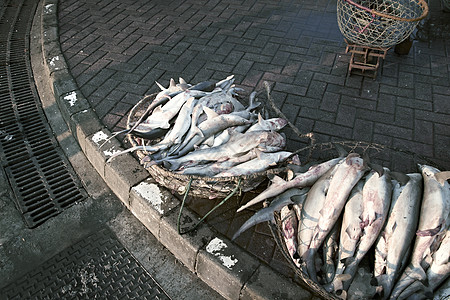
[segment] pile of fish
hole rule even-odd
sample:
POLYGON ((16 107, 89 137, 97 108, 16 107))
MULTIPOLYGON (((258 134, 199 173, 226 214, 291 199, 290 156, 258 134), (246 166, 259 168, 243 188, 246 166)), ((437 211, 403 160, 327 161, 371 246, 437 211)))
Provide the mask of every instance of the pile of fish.
POLYGON ((204 82, 191 86, 181 79, 178 85, 172 79, 169 88, 165 88, 159 84, 161 90, 150 104, 141 118, 126 132, 145 140, 142 145, 136 146, 111 156, 109 160, 118 155, 138 150, 144 151, 147 155, 140 161, 143 165, 150 166, 156 164, 161 164, 167 169, 177 174, 194 175, 213 177, 224 177, 246 175, 264 171, 271 167, 292 157, 292 153, 284 150, 286 143, 285 135, 278 133, 288 122, 281 118, 269 118, 265 119, 257 111, 261 104, 255 101, 256 92, 250 94, 248 108, 235 97, 240 90, 233 85, 234 77, 230 76, 225 79, 216 83, 204 82))
POLYGON ((372 299, 429 299, 437 289, 450 275, 450 198, 449 171, 443 172, 429 165, 419 165, 419 173, 404 174, 393 172, 386 168, 370 164, 367 157, 362 158, 356 153, 341 153, 340 157, 312 166, 307 171, 297 172, 288 180, 275 176, 266 190, 238 209, 238 211, 275 196, 270 204, 255 213, 234 235, 233 240, 250 227, 264 221, 274 221, 274 211, 279 212, 283 239, 290 256, 297 267, 313 281, 322 286, 324 290, 340 298, 372 299), (358 284, 354 277, 360 277, 363 258, 365 264, 369 264, 370 274, 362 284, 371 287, 364 290, 364 295, 348 292, 352 284, 358 284))

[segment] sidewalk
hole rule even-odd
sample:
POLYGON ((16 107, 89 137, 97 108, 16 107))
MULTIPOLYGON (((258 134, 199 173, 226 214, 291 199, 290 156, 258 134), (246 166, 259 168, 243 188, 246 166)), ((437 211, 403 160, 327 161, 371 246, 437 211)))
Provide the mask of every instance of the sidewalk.
MULTIPOLYGON (((43 7, 44 54, 50 78, 63 115, 86 156, 113 191, 153 234, 189 268, 227 299, 267 297, 267 288, 272 295, 280 295, 288 290, 295 294, 290 281, 274 272, 268 266, 290 275, 267 229, 257 228, 234 244, 229 241, 237 222, 242 221, 243 215, 221 216, 219 211, 194 236, 179 236, 174 225, 179 202, 163 189, 157 187, 146 172, 131 155, 120 157, 111 164, 105 164, 108 154, 124 146, 119 138, 100 151, 98 147, 111 133, 125 127, 128 112, 143 96, 157 91, 155 80, 166 86, 171 78, 183 77, 186 81, 194 83, 210 79, 220 80, 231 74, 235 74, 237 85, 248 91, 261 90, 264 79, 274 84, 273 97, 281 109, 302 132, 314 132, 319 142, 335 140, 359 140, 378 143, 415 152, 431 159, 444 169, 450 169, 450 156, 447 149, 450 144, 450 37, 445 34, 416 41, 409 55, 399 57, 390 50, 375 79, 347 74, 349 55, 337 26, 335 1, 274 2, 264 1, 201 1, 150 3, 143 1, 66 1, 44 0, 43 7), (220 239, 227 247, 222 254, 207 252, 207 245, 216 238, 216 229, 221 234, 220 239), (231 256, 239 262, 234 270, 227 269, 221 261, 222 255, 231 256), (280 285, 266 286, 276 278, 280 285), (224 287, 224 277, 230 283, 224 287)), ((287 149, 297 149, 304 144, 291 132, 287 149)), ((431 16, 442 16, 436 0, 431 2, 431 16)), ((312 297, 307 291, 295 286, 305 298, 312 297)), ((212 203, 195 203, 199 211, 212 203)), ((197 218, 192 212, 187 212, 192 221, 197 218)), ((448 26, 444 17, 441 26, 448 26)), ((235 208, 239 203, 230 203, 235 208)))

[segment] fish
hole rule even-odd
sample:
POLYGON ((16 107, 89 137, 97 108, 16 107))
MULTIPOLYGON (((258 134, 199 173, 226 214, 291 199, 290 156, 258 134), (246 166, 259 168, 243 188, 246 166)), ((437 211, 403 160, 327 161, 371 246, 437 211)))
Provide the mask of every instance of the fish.
POLYGON ((286 245, 288 252, 291 257, 294 264, 300 267, 300 263, 298 257, 296 257, 297 249, 297 241, 298 221, 294 210, 289 208, 288 206, 284 206, 280 212, 281 223, 282 235, 286 245))
POLYGON ((298 237, 298 254, 301 258, 307 252, 315 228, 320 215, 320 212, 324 205, 330 182, 334 175, 337 165, 335 165, 330 167, 325 174, 319 177, 317 181, 311 186, 305 201, 300 211, 298 237))
POLYGON ((336 267, 335 262, 338 251, 339 245, 339 235, 341 226, 341 222, 338 221, 333 228, 329 234, 325 239, 322 252, 323 252, 323 262, 322 271, 325 283, 331 283, 334 278, 336 271, 336 267))
POLYGON ((229 127, 242 125, 250 123, 250 121, 237 115, 231 113, 229 114, 219 115, 209 109, 209 108, 205 107, 203 109, 209 112, 212 117, 201 123, 197 127, 197 134, 192 137, 184 147, 180 148, 176 155, 177 156, 182 156, 193 150, 195 146, 201 143, 211 136, 219 132, 220 132, 229 127))
POLYGON ((278 176, 274 176, 271 180, 272 184, 264 191, 247 203, 239 208, 236 212, 239 212, 251 206, 271 197, 275 196, 288 189, 294 187, 304 187, 313 185, 317 180, 319 178, 340 161, 343 158, 334 158, 323 163, 313 166, 306 172, 298 175, 288 182, 284 180, 278 176))
POLYGON ((409 180, 403 184, 393 178, 393 188, 391 209, 385 226, 378 238, 375 245, 375 269, 374 273, 375 277, 373 283, 377 285, 377 293, 383 297, 383 299, 387 299, 391 293, 394 284, 404 267, 417 227, 423 190, 422 175, 419 173, 405 174, 409 180))
POLYGON ((165 137, 162 141, 153 146, 159 150, 165 149, 175 144, 180 144, 182 138, 186 133, 189 129, 189 124, 191 120, 191 114, 195 104, 196 104, 194 97, 190 97, 181 108, 179 112, 175 122, 172 127, 170 131, 165 137))
POLYGON ((303 259, 308 269, 308 275, 313 281, 317 282, 317 278, 314 263, 316 254, 323 241, 338 219, 352 189, 367 171, 368 167, 357 153, 351 153, 346 158, 338 167, 330 183, 324 206, 322 209, 310 243, 308 251, 304 255, 303 259))
MULTIPOLYGON (((344 258, 340 257, 340 261, 344 261, 343 274, 350 274, 350 280, 344 281, 341 289, 347 291, 357 271, 360 262, 375 242, 382 229, 387 217, 391 202, 392 186, 389 168, 383 168, 382 175, 373 169, 366 177, 362 192, 362 212, 357 222, 361 228, 361 232, 357 241, 353 256, 344 258)), ((358 224, 352 225, 357 226, 358 224)))
POLYGON ((236 135, 225 144, 207 149, 193 151, 183 156, 176 158, 169 157, 162 160, 161 161, 167 169, 174 170, 179 169, 181 165, 186 165, 193 166, 205 161, 212 161, 225 160, 242 155, 255 148, 265 151, 265 147, 275 147, 278 149, 284 148, 286 141, 278 132, 268 132, 262 131, 236 135))
POLYGON ((391 294, 391 298, 396 298, 410 285, 415 281, 422 281, 426 279, 425 269, 429 264, 430 257, 433 253, 432 245, 445 234, 445 229, 448 228, 450 221, 449 215, 450 211, 450 185, 447 181, 450 177, 450 171, 442 172, 436 168, 428 165, 418 165, 422 174, 424 187, 418 227, 412 252, 410 261, 400 278, 395 285, 391 294))
POLYGON ((191 175, 195 175, 212 177, 222 172, 227 170, 236 165, 247 161, 252 159, 256 157, 258 150, 256 149, 252 149, 246 153, 237 157, 233 157, 223 161, 218 161, 202 165, 183 168, 179 170, 173 171, 178 174, 191 175))
POLYGON ((278 131, 285 127, 287 124, 287 120, 286 120, 282 118, 273 118, 265 120, 263 118, 260 113, 259 115, 258 113, 258 122, 253 125, 249 128, 248 127, 247 132, 265 130, 271 130, 278 131))
POLYGON ((237 239, 241 234, 250 228, 258 224, 266 221, 270 221, 275 224, 274 216, 274 212, 279 211, 285 206, 296 203, 298 205, 302 203, 306 197, 309 189, 304 189, 292 188, 282 193, 276 197, 271 202, 268 207, 263 208, 259 210, 242 225, 235 233, 232 238, 233 241, 237 239), (295 202, 291 199, 295 197, 295 202))
POLYGON ((414 299, 418 295, 428 298, 432 297, 434 292, 450 275, 450 263, 449 259, 450 253, 450 231, 448 227, 445 234, 437 247, 437 250, 433 253, 432 262, 426 272, 426 285, 421 281, 415 281, 403 290, 397 299, 414 299))
POLYGON ((151 115, 149 115, 145 122, 149 126, 153 128, 161 128, 165 129, 170 127, 169 121, 175 116, 176 116, 186 101, 192 97, 197 96, 200 91, 187 90, 177 95, 171 99, 163 106, 159 106, 154 109, 151 115))
POLYGON ((252 174, 257 172, 261 172, 268 169, 271 166, 273 166, 285 160, 292 155, 292 152, 284 151, 277 152, 273 153, 265 153, 258 150, 257 157, 251 160, 242 163, 237 165, 214 176, 215 177, 230 177, 235 176, 252 174))

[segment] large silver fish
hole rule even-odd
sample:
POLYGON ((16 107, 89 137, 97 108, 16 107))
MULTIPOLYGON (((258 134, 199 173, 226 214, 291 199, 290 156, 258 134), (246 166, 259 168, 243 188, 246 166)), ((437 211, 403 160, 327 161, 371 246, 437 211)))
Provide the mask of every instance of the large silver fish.
MULTIPOLYGON (((200 144, 208 138, 219 132, 220 132, 229 127, 242 125, 251 123, 250 121, 237 115, 231 114, 227 114, 219 115, 213 112, 210 112, 210 115, 215 115, 198 125, 197 130, 198 130, 196 135, 192 137, 184 147, 179 149, 177 156, 182 156, 193 150, 195 146, 200 144)), ((203 110, 209 110, 206 106, 203 110)))
POLYGON ((313 184, 309 192, 303 205, 299 219, 298 242, 298 253, 301 258, 308 251, 312 236, 320 215, 320 212, 324 205, 330 182, 333 177, 337 167, 336 165, 332 167, 313 184))
POLYGON ((302 205, 309 189, 302 189, 292 188, 279 195, 270 203, 268 207, 263 208, 257 212, 243 224, 233 236, 231 240, 234 240, 249 228, 266 221, 270 221, 274 223, 274 211, 280 211, 282 207, 287 205, 292 204, 302 205))
MULTIPOLYGON (((337 263, 335 271, 335 276, 330 284, 324 287, 329 292, 333 292, 339 290, 343 290, 343 276, 341 276, 344 272, 345 267, 344 262, 347 259, 354 256, 357 245, 362 234, 362 229, 360 225, 361 220, 360 218, 363 212, 363 189, 365 181, 364 180, 360 180, 351 191, 349 198, 345 206, 342 219, 340 234, 337 263)), ((350 279, 351 276, 347 276, 346 279, 350 279)))
POLYGON ((272 184, 264 191, 256 197, 238 209, 237 212, 239 212, 251 206, 264 200, 277 195, 290 188, 297 187, 304 187, 313 185, 318 179, 341 160, 341 158, 335 158, 320 164, 313 166, 306 172, 298 175, 291 180, 290 181, 286 181, 276 175, 272 180, 272 184))
POLYGON ((368 169, 362 158, 360 158, 358 154, 354 153, 348 155, 344 162, 339 165, 331 181, 326 198, 325 204, 320 213, 320 216, 313 234, 309 248, 303 259, 305 262, 308 269, 308 274, 313 281, 317 282, 317 278, 314 261, 315 261, 315 256, 319 248, 339 217, 344 206, 352 189, 368 169))
POLYGON ((244 162, 233 167, 214 176, 217 177, 229 177, 243 175, 247 175, 266 170, 271 166, 275 165, 285 160, 292 155, 292 152, 284 151, 278 151, 280 152, 270 153, 259 152, 255 158, 246 162, 244 162))
POLYGON ((421 281, 426 279, 426 269, 429 265, 430 258, 433 254, 433 245, 435 241, 441 239, 449 225, 450 221, 449 215, 450 213, 450 185, 447 181, 450 177, 450 172, 441 172, 437 169, 431 166, 423 165, 419 165, 424 182, 424 189, 422 203, 420 213, 418 229, 416 233, 416 238, 412 252, 410 263, 404 271, 402 275, 395 285, 390 298, 396 298, 410 285, 415 281, 421 281))
POLYGON ((448 228, 444 237, 437 245, 437 250, 434 252, 430 266, 426 272, 426 285, 421 281, 415 281, 403 290, 397 299, 419 299, 419 297, 430 298, 432 297, 435 290, 442 283, 450 276, 450 263, 449 259, 450 253, 450 232, 448 228))
POLYGON ((213 147, 208 149, 193 151, 181 157, 173 159, 170 157, 162 160, 167 168, 174 170, 178 169, 182 165, 186 165, 193 166, 205 161, 211 161, 226 160, 232 157, 236 157, 246 153, 252 149, 257 148, 262 151, 265 151, 267 147, 275 147, 279 150, 285 146, 285 138, 277 132, 264 132, 253 132, 245 134, 236 135, 226 143, 217 147, 213 147))
POLYGON ((374 273, 378 287, 376 292, 383 296, 384 300, 388 298, 392 290, 395 281, 404 267, 409 250, 414 237, 418 222, 423 190, 422 176, 419 173, 407 174, 409 179, 405 185, 393 179, 393 188, 391 208, 385 226, 376 243, 375 250, 375 264, 374 273))
POLYGON ((350 251, 355 253, 350 257, 339 259, 344 263, 343 274, 350 274, 350 279, 342 282, 342 290, 348 290, 349 287, 357 271, 360 262, 375 242, 385 223, 390 206, 392 191, 392 187, 390 171, 385 167, 381 176, 377 171, 372 171, 368 174, 363 187, 362 196, 362 211, 356 224, 352 226, 361 226, 361 232, 354 249, 350 251))
POLYGON ((293 262, 299 267, 300 267, 299 257, 296 257, 297 249, 297 240, 298 222, 297 217, 293 208, 291 210, 288 206, 284 206, 280 211, 281 225, 282 235, 286 245, 286 247, 293 262))
POLYGON ((283 128, 287 125, 287 121, 285 119, 279 118, 275 118, 264 120, 260 113, 259 115, 258 113, 258 122, 253 125, 249 128, 248 127, 247 132, 265 130, 273 130, 277 131, 283 128))

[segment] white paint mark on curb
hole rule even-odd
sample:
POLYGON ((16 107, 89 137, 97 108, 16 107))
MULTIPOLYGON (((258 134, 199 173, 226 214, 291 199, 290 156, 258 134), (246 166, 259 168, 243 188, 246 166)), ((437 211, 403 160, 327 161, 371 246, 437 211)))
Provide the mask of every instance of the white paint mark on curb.
POLYGON ((104 155, 107 156, 112 156, 122 151, 118 150, 116 150, 115 151, 114 146, 108 150, 103 151, 104 155))
POLYGON ((92 141, 98 145, 101 141, 105 140, 109 137, 102 131, 100 131, 96 133, 92 136, 92 141))
POLYGON ((54 4, 47 4, 46 6, 45 4, 44 11, 46 14, 52 13, 54 4))
POLYGON ((74 106, 77 100, 76 92, 74 91, 72 91, 72 92, 64 97, 64 100, 68 101, 70 106, 74 106))
POLYGON ((160 214, 164 214, 164 210, 163 210, 162 206, 164 202, 163 200, 163 196, 160 191, 159 187, 156 184, 144 182, 141 182, 140 184, 132 188, 132 190, 134 190, 142 197, 150 203, 160 214))
POLYGON ((56 65, 56 63, 55 62, 60 60, 59 56, 56 56, 52 58, 49 63, 51 65, 49 66, 55 67, 56 65))
POLYGON ((234 259, 230 256, 226 256, 220 253, 221 250, 227 248, 228 246, 220 239, 216 237, 206 246, 206 251, 210 253, 219 258, 224 266, 231 270, 232 268, 238 261, 237 259, 234 259))

